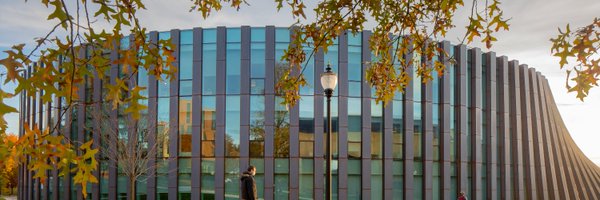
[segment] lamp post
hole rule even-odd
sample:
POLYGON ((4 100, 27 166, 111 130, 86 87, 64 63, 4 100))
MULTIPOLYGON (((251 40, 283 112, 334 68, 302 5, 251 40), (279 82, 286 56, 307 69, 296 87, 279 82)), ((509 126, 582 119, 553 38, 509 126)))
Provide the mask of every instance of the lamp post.
POLYGON ((331 147, 331 135, 332 129, 331 114, 331 110, 330 106, 331 102, 331 97, 335 88, 337 84, 337 75, 333 72, 331 70, 330 64, 328 64, 325 72, 321 76, 321 84, 324 90, 325 95, 327 98, 327 134, 326 149, 327 149, 326 153, 327 157, 326 164, 326 200, 330 200, 332 195, 331 180, 331 162, 332 158, 331 147))

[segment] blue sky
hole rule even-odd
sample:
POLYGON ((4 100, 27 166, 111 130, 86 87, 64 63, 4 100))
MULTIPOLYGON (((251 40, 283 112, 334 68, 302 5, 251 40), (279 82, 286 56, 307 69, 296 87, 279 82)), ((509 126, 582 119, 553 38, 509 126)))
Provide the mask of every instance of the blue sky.
MULTIPOLYGON (((548 79, 553 93, 564 121, 573 138, 583 152, 593 161, 600 164, 600 146, 596 144, 600 139, 597 122, 597 116, 600 111, 600 88, 593 89, 585 102, 581 102, 575 98, 575 94, 566 92, 565 85, 565 72, 560 70, 558 64, 558 59, 551 56, 549 39, 557 34, 557 27, 563 27, 570 22, 572 28, 591 23, 594 17, 599 17, 600 1, 596 0, 529 0, 527 1, 503 1, 504 16, 511 18, 510 23, 510 31, 497 34, 499 40, 492 49, 488 50, 482 44, 476 43, 469 45, 481 48, 485 51, 495 51, 499 55, 505 55, 512 59, 519 60, 521 64, 527 64, 544 74, 548 79)), ((148 10, 139 13, 140 22, 149 29, 163 31, 175 28, 188 29, 195 27, 238 26, 242 25, 259 26, 271 25, 280 26, 290 26, 294 21, 287 12, 276 13, 274 1, 256 0, 247 0, 252 5, 242 7, 240 12, 227 8, 218 13, 213 13, 208 19, 204 20, 199 13, 188 13, 191 1, 176 1, 146 0, 148 10)), ((45 20, 47 16, 52 10, 46 8, 36 1, 12 0, 0 0, 2 4, 0 8, 0 50, 5 50, 14 44, 25 43, 32 47, 33 38, 43 36, 52 28, 53 24, 45 20)), ((457 13, 455 20, 457 28, 449 33, 446 40, 456 43, 463 34, 468 12, 464 8, 457 13)), ((18 132, 18 114, 11 114, 6 117, 9 124, 9 132, 18 132)), ((18 98, 8 99, 7 103, 18 107, 18 98)), ((92 26, 99 28, 107 28, 107 23, 97 23, 92 26)), ((14 84, 0 86, 4 89, 14 88, 14 84)), ((366 29, 373 27, 373 23, 367 23, 366 29)), ((315 14, 308 10, 308 19, 315 14)), ((0 58, 6 57, 4 53, 0 53, 0 58)), ((3 67, 0 72, 4 73, 3 67)))

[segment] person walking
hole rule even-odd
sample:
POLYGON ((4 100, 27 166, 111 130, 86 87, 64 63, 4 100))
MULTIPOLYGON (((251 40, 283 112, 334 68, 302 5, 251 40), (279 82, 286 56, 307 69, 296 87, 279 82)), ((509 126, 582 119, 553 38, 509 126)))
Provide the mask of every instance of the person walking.
POLYGON ((467 200, 467 198, 464 192, 460 191, 462 192, 459 193, 458 200, 467 200))
POLYGON ((241 191, 242 193, 241 198, 244 200, 254 200, 258 199, 257 189, 256 188, 256 183, 254 179, 254 176, 256 172, 256 167, 252 166, 247 167, 247 171, 243 172, 241 178, 241 191))

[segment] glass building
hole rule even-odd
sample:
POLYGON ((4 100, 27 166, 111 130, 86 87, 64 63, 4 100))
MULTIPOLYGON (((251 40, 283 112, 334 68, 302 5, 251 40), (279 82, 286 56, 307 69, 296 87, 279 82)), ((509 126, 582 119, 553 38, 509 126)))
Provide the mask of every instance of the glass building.
MULTIPOLYGON (((332 97, 333 198, 340 199, 455 199, 461 190, 471 199, 600 199, 600 169, 581 152, 570 136, 561 118, 546 78, 534 69, 503 56, 443 41, 438 44, 450 55, 436 55, 432 61, 410 53, 405 57, 430 65, 436 60, 444 62, 447 68, 443 75, 433 72, 434 79, 424 85, 412 67, 407 68, 413 79, 403 93, 399 93, 385 106, 374 101, 374 90, 364 80, 367 63, 375 58, 369 50, 370 31, 343 34, 326 53, 318 51, 304 63, 307 86, 300 88, 301 100, 293 107, 282 106, 274 88, 279 72, 286 65, 281 58, 290 41, 291 32, 287 27, 235 27, 199 28, 149 33, 149 42, 170 38, 175 46, 177 77, 169 82, 159 81, 142 70, 134 76, 137 84, 148 88, 144 94, 148 99, 142 102, 150 108, 142 114, 142 118, 155 126, 148 131, 148 143, 157 144, 156 157, 150 160, 157 165, 134 185, 130 185, 116 163, 101 159, 99 170, 94 172, 100 183, 88 186, 88 199, 123 199, 134 194, 140 199, 238 199, 240 194, 240 175, 250 164, 257 167, 256 179, 259 197, 263 199, 324 199, 326 105, 319 78, 328 62, 338 76, 338 85, 332 97), (129 187, 136 187, 135 194, 130 193, 129 187)), ((45 105, 39 102, 43 91, 30 97, 21 94, 21 124, 38 124, 42 129, 59 119, 62 125, 72 125, 62 134, 74 141, 101 140, 101 136, 89 133, 98 128, 85 103, 71 108, 63 119, 57 113, 65 103, 64 98, 45 105)), ((73 173, 60 177, 56 171, 49 171, 49 178, 44 182, 33 178, 32 172, 20 168, 19 199, 81 199, 81 188, 72 183, 73 173)), ((102 83, 114 83, 114 77, 124 76, 115 64, 104 79, 88 78, 78 92, 90 105, 103 99, 102 83)), ((127 133, 122 107, 109 114, 119 121, 119 132, 127 133)), ((106 55, 113 60, 120 58, 116 48, 106 55)), ((130 42, 125 37, 120 48, 127 48, 130 42)), ((33 64, 28 73, 44 66, 33 64)))

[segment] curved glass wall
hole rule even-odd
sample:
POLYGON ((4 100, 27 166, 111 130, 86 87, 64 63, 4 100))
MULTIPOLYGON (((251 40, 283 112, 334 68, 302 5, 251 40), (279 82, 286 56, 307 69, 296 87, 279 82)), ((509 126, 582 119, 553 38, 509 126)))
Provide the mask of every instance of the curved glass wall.
MULTIPOLYGON (((146 70, 138 69, 137 86, 149 88, 141 94, 149 99, 140 101, 157 112, 155 117, 146 112, 141 113, 144 119, 156 119, 141 123, 148 125, 155 123, 157 168, 154 177, 144 175, 135 185, 138 199, 165 199, 176 197, 180 199, 238 199, 240 191, 239 176, 249 163, 257 167, 256 181, 259 199, 303 199, 314 199, 324 194, 324 159, 318 151, 325 150, 326 102, 320 88, 319 75, 328 63, 339 76, 339 83, 331 100, 333 140, 333 197, 337 199, 426 199, 455 199, 458 193, 464 190, 471 199, 484 199, 494 196, 520 197, 519 191, 526 191, 528 187, 513 183, 524 178, 501 171, 520 172, 522 152, 517 151, 518 127, 503 117, 514 116, 517 110, 504 101, 519 103, 521 99, 514 100, 509 96, 525 91, 538 91, 540 104, 533 109, 544 119, 559 120, 545 78, 531 70, 509 70, 505 57, 494 57, 463 46, 449 46, 448 56, 435 55, 432 60, 425 60, 423 55, 412 54, 414 66, 421 64, 433 65, 437 62, 449 62, 445 79, 434 71, 431 82, 424 84, 414 69, 411 75, 412 97, 398 92, 386 106, 375 103, 374 92, 364 81, 364 71, 375 57, 368 52, 368 32, 348 33, 337 39, 327 52, 315 52, 302 64, 308 85, 299 89, 301 98, 295 107, 283 107, 281 97, 276 96, 273 89, 282 72, 289 67, 282 58, 292 36, 288 28, 263 27, 219 28, 211 28, 153 33, 160 39, 176 38, 178 75, 177 81, 162 80, 151 84, 146 70), (529 85, 518 85, 525 76, 536 77, 539 82, 529 85), (489 131, 488 116, 496 115, 497 131, 489 131), (496 84, 496 93, 488 94, 488 84, 496 84), (192 127, 193 118, 198 121, 197 130, 192 127), (405 129, 414 131, 411 136, 405 135, 405 129), (177 170, 168 169, 176 164, 177 170), (496 78, 491 70, 495 66, 496 78), (517 73, 517 77, 508 76, 517 73)), ((101 158, 99 165, 100 182, 96 190, 90 190, 91 196, 97 195, 99 199, 124 198, 130 195, 121 169, 112 169, 106 158, 101 158)), ((77 118, 90 110, 73 107, 69 115, 71 123, 68 135, 72 140, 83 141, 92 138, 88 132, 77 132, 94 126, 89 117, 77 118)), ((56 183, 53 176, 48 193, 61 198, 72 198, 79 192, 71 180, 59 176, 56 183)), ((23 116, 24 121, 59 121, 45 118, 50 108, 37 102, 35 97, 25 97, 21 100, 29 103, 28 114, 36 116, 23 116)), ((546 134, 543 138, 569 138, 561 123, 552 123, 549 130, 527 132, 546 134)), ((555 165, 556 170, 546 170, 546 177, 561 176, 550 172, 565 172, 579 176, 574 167, 584 164, 583 160, 565 169, 555 165)), ((122 105, 117 111, 120 139, 128 139, 122 105)), ((93 102, 93 79, 85 79, 85 103, 93 102)), ((579 152, 573 151, 564 154, 560 148, 550 149, 549 155, 559 160, 579 152)), ((123 38, 119 48, 129 47, 129 38, 123 38)), ((308 57, 312 52, 310 43, 304 47, 308 57)), ((547 187, 549 198, 553 197, 555 188, 547 187)), ((583 194, 593 197, 593 190, 586 190, 583 194)), ((536 102, 523 94, 523 100, 536 102)), ((110 82, 112 73, 102 81, 110 82)), ((572 180, 589 180, 581 176, 572 180)), ((529 188, 545 188, 537 185, 529 188)))

